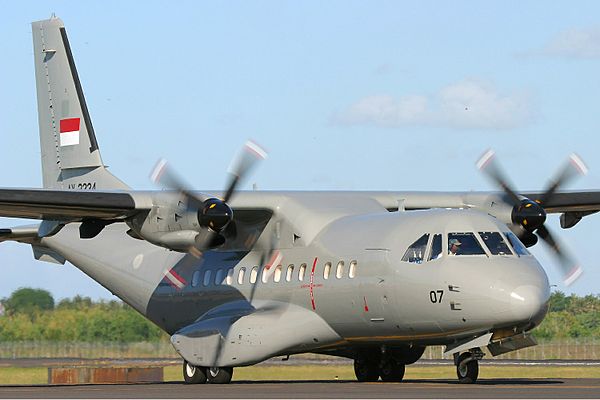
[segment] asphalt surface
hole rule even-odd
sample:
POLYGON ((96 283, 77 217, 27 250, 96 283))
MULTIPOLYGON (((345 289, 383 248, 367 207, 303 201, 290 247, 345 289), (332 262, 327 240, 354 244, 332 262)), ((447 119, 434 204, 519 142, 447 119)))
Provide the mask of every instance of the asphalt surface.
POLYGON ((473 385, 462 385, 453 380, 410 380, 400 383, 360 383, 353 381, 258 381, 254 382, 244 381, 235 382, 227 385, 189 385, 173 382, 150 384, 112 385, 81 385, 59 386, 38 385, 34 386, 0 386, 0 398, 528 398, 600 398, 600 379, 484 379, 473 385))

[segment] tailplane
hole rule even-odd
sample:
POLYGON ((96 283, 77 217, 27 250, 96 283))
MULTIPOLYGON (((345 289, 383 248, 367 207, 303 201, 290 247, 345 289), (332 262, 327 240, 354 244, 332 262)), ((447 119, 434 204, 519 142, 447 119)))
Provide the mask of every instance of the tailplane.
POLYGON ((51 19, 32 23, 40 140, 44 188, 94 190, 128 189, 127 185, 110 173, 103 164, 98 145, 72 54, 64 25, 60 19, 53 16, 51 19))

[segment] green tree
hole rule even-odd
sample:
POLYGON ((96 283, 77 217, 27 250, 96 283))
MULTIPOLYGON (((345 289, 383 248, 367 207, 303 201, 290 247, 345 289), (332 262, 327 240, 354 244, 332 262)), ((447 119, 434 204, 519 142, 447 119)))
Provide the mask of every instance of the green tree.
POLYGON ((40 311, 51 310, 54 308, 54 300, 51 294, 47 291, 42 289, 24 288, 20 288, 13 292, 9 298, 3 300, 6 311, 9 315, 13 315, 19 313, 27 314, 31 316, 40 311))

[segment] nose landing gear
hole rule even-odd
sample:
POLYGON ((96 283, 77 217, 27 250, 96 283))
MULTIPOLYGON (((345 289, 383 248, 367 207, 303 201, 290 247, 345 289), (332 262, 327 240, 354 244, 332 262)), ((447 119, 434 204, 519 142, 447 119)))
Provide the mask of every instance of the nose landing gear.
POLYGON ((474 348, 469 351, 461 354, 455 354, 455 362, 459 383, 466 384, 472 384, 477 381, 479 369, 477 361, 482 359, 484 355, 480 348, 474 348))

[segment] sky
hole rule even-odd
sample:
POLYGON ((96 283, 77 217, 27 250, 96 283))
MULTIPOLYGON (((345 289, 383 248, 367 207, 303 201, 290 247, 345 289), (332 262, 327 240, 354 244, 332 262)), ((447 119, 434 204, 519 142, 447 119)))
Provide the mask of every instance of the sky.
MULTIPOLYGON (((0 187, 41 187, 36 97, 30 22, 58 15, 65 24, 104 161, 117 176, 135 189, 156 189, 147 177, 158 158, 165 157, 199 190, 223 188, 229 162, 247 138, 252 138, 269 150, 269 156, 245 186, 268 190, 425 190, 456 191, 496 189, 474 166, 485 149, 493 148, 518 191, 541 190, 572 151, 580 155, 591 171, 565 189, 600 189, 600 2, 440 1, 301 1, 160 2, 2 1, 0 84, 0 133, 2 137, 0 187)), ((111 299, 111 294, 71 265, 58 266, 33 260, 30 246, 13 243, 0 244, 0 298, 23 286, 46 288, 58 299, 81 294, 97 299, 111 299)), ((561 230, 556 216, 546 223, 575 253, 586 271, 571 287, 563 286, 554 257, 542 243, 532 249, 558 290, 581 295, 600 292, 600 265, 597 248, 600 215, 591 215, 570 230, 561 230)), ((28 221, 1 218, 0 227, 11 227, 28 221)))

